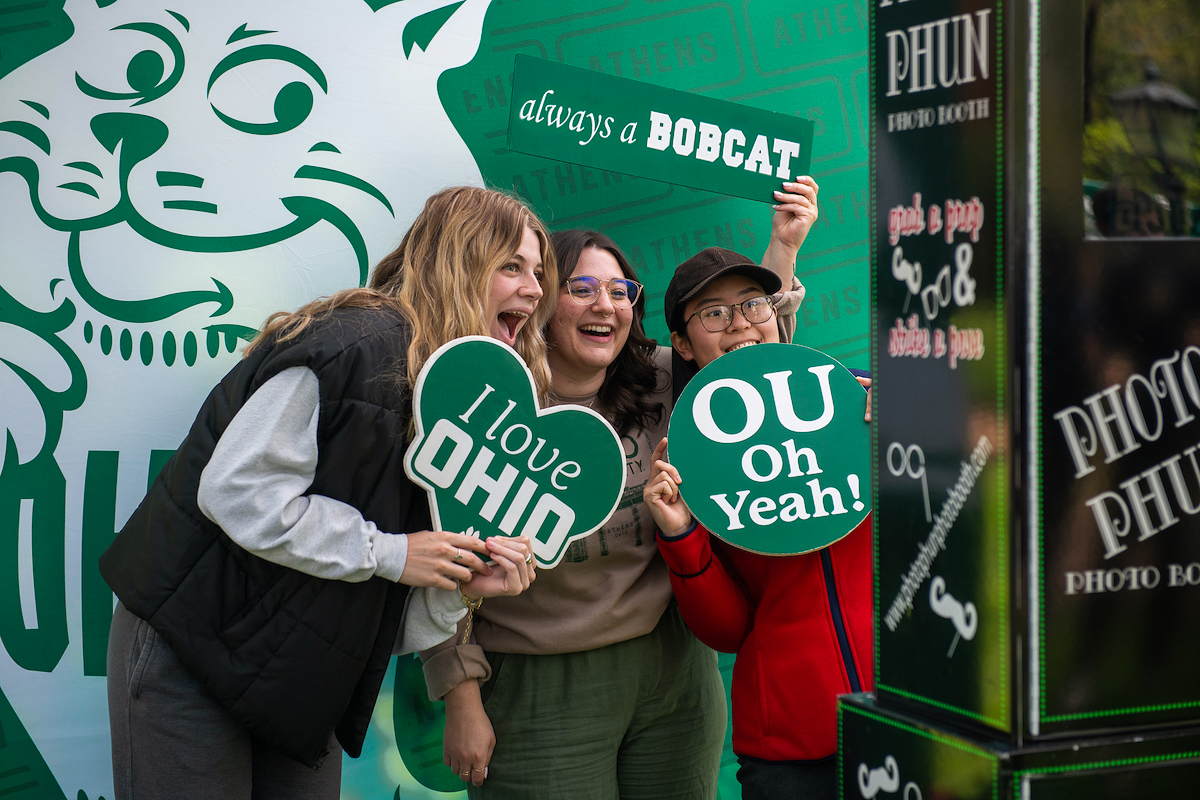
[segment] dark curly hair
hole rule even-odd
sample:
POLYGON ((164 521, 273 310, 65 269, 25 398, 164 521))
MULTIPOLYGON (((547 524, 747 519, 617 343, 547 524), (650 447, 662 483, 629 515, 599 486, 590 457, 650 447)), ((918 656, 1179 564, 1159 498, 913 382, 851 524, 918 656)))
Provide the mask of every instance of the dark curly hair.
MULTIPOLYGON (((665 410, 662 403, 649 400, 653 390, 667 379, 653 361, 657 344, 645 334, 643 323, 645 312, 645 291, 633 306, 633 320, 626 344, 609 367, 598 394, 598 399, 616 430, 623 435, 637 427, 646 428, 660 421, 665 410)), ((611 253, 626 278, 637 280, 637 274, 614 241, 598 231, 573 229, 553 233, 550 238, 558 266, 559 289, 571 278, 583 251, 591 247, 611 253)), ((551 350, 555 346, 553 341, 547 341, 551 350)))

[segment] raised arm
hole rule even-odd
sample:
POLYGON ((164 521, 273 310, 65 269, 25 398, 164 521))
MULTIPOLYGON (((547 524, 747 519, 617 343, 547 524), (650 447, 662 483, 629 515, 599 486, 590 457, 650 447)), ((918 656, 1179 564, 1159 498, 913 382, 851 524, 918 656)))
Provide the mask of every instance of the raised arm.
POLYGON ((785 290, 792 286, 797 254, 819 214, 817 198, 819 188, 814 179, 808 176, 800 176, 793 182, 784 183, 782 191, 774 191, 774 198, 771 237, 761 262, 762 266, 772 270, 778 275, 785 290))

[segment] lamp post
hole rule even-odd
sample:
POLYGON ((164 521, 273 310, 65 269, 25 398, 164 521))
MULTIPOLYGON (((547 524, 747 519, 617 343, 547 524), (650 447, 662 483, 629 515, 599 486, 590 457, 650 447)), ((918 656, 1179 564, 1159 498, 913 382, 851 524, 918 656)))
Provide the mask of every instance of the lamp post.
POLYGON ((1192 148, 1200 107, 1195 100, 1174 86, 1162 81, 1159 69, 1152 61, 1145 66, 1143 83, 1114 93, 1111 97, 1112 105, 1125 130, 1135 154, 1141 159, 1156 158, 1161 166, 1161 187, 1170 204, 1171 234, 1184 235, 1188 229, 1184 198, 1184 184, 1174 167, 1193 167, 1192 148))

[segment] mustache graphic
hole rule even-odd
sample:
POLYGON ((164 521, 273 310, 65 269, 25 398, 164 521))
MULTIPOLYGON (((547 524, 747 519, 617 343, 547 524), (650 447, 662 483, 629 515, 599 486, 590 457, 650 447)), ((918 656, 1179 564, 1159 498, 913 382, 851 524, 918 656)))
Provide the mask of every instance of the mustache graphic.
POLYGON ((929 600, 931 609, 939 616, 950 620, 957 632, 947 657, 952 655, 960 637, 968 641, 974 638, 978 625, 978 615, 976 607, 972 602, 961 603, 946 591, 946 581, 940 576, 936 576, 931 580, 929 600))
POLYGON ((860 793, 865 800, 871 800, 881 791, 893 794, 899 787, 899 771, 897 762, 893 756, 889 755, 885 759, 883 767, 869 769, 865 763, 860 763, 857 776, 860 793))

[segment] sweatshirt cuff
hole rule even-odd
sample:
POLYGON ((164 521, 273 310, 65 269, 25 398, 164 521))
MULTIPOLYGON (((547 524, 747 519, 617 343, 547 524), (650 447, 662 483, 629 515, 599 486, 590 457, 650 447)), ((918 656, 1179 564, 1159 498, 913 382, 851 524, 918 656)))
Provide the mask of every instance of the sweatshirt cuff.
POLYGON ((462 600, 462 595, 458 589, 451 590, 433 589, 427 592, 426 596, 430 614, 439 625, 449 631, 448 636, 453 635, 457 628, 457 622, 465 616, 467 609, 462 600))
POLYGON ((372 548, 376 564, 375 574, 390 581, 399 583, 406 565, 407 551, 407 536, 403 534, 389 534, 378 530, 372 541, 372 548))
POLYGON ((682 576, 702 572, 711 561, 712 553, 707 530, 697 523, 683 536, 667 538, 660 535, 658 541, 660 552, 669 569, 676 574, 682 576))
POLYGON ((423 665, 425 680, 430 699, 434 701, 442 700, 449 691, 465 681, 475 679, 486 682, 491 676, 491 668, 481 646, 473 644, 452 646, 438 651, 429 656, 423 665))
POLYGON ((659 529, 656 532, 659 540, 669 542, 674 542, 683 539, 691 534, 698 526, 698 522, 693 518, 692 524, 683 533, 673 536, 668 536, 659 529))

